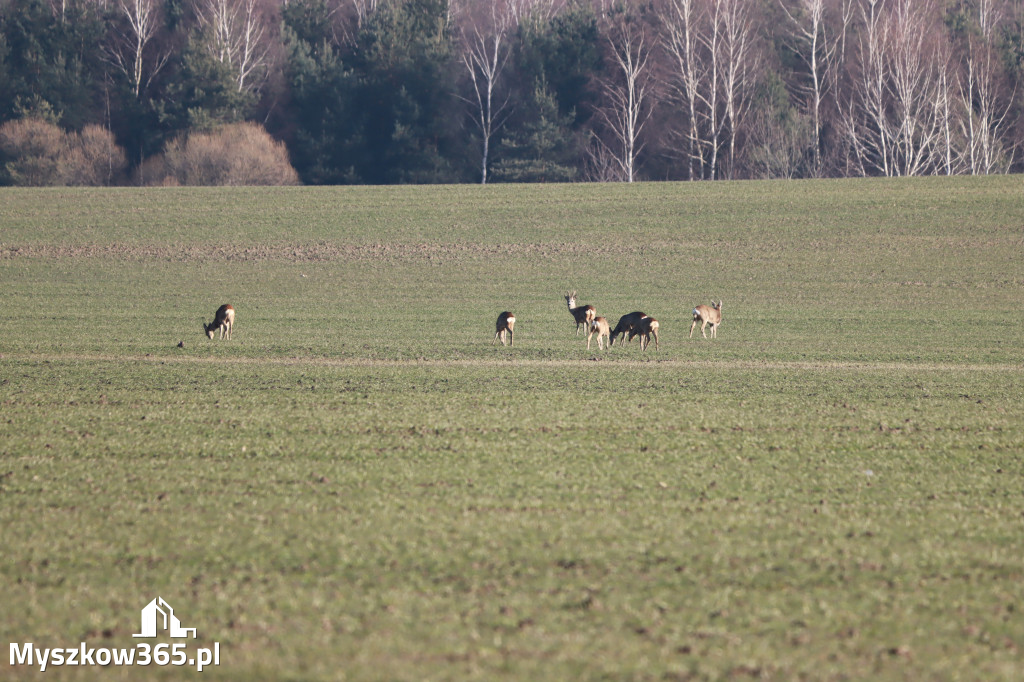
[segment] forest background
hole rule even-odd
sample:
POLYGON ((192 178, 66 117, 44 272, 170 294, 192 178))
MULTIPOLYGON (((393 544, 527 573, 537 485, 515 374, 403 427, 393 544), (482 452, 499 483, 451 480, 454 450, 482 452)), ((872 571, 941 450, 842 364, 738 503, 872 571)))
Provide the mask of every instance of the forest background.
POLYGON ((179 0, 0 0, 0 185, 351 184, 688 180, 1009 173, 1023 170, 1024 0, 179 0))

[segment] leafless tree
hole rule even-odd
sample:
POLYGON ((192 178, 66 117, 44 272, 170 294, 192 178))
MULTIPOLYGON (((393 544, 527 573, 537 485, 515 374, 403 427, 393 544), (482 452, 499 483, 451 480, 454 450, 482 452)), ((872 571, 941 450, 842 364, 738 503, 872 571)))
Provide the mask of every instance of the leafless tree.
POLYGON ((709 66, 705 74, 705 85, 702 97, 705 107, 709 137, 707 144, 709 148, 709 179, 716 180, 718 171, 718 157, 722 127, 718 100, 721 69, 721 47, 722 39, 721 32, 723 3, 729 0, 711 0, 711 14, 708 30, 698 35, 708 54, 709 66))
POLYGON ((1004 144, 1002 136, 1011 108, 1012 96, 1006 96, 1005 89, 1001 87, 999 59, 996 53, 996 28, 1005 17, 1003 5, 995 0, 978 0, 975 7, 978 30, 978 36, 969 36, 963 67, 963 76, 959 83, 959 99, 963 107, 962 134, 965 140, 964 158, 968 171, 972 174, 989 174, 995 172, 1006 172, 1012 162, 1013 151, 1004 144))
POLYGON ((620 169, 624 181, 631 182, 635 181, 637 158, 643 147, 642 132, 652 113, 650 98, 653 82, 649 65, 651 47, 644 27, 624 16, 616 28, 609 33, 608 40, 615 75, 604 82, 602 88, 607 101, 606 105, 598 110, 598 116, 614 140, 610 144, 597 136, 596 141, 605 147, 620 169))
POLYGON ((697 0, 669 0, 661 18, 664 31, 661 41, 669 56, 670 67, 666 81, 675 101, 679 102, 686 116, 685 151, 687 162, 687 177, 692 180, 703 177, 705 160, 698 119, 698 109, 704 101, 700 88, 705 79, 706 63, 699 54, 699 34, 701 22, 697 0))
POLYGON ((200 26, 209 31, 210 38, 209 51, 218 62, 230 64, 235 74, 238 92, 258 90, 268 73, 270 44, 267 38, 267 22, 258 5, 256 0, 196 0, 195 9, 200 26))
POLYGON ((754 80, 757 74, 757 55, 753 48, 754 35, 752 18, 748 11, 749 4, 743 0, 715 0, 717 14, 722 22, 721 31, 721 86, 724 109, 724 124, 728 130, 728 174, 730 178, 734 177, 736 166, 736 142, 754 93, 754 80))
POLYGON ((139 99, 143 91, 166 64, 170 58, 171 51, 158 51, 153 43, 160 26, 160 3, 156 0, 118 0, 117 4, 118 12, 124 21, 125 30, 115 32, 115 38, 105 51, 105 56, 127 79, 134 96, 139 99))
POLYGON ((361 28, 369 16, 377 11, 379 0, 349 0, 355 17, 355 26, 356 30, 361 28))
POLYGON ((510 53, 508 35, 513 26, 513 14, 505 4, 495 1, 490 4, 489 14, 484 18, 471 16, 467 18, 461 32, 463 45, 462 60, 470 80, 472 93, 470 98, 462 98, 472 106, 474 122, 481 134, 481 184, 487 183, 491 139, 504 122, 502 115, 508 104, 508 96, 500 104, 496 103, 498 83, 506 66, 510 53))
MULTIPOLYGON (((507 0, 507 6, 511 14, 513 23, 517 25, 529 16, 543 21, 550 20, 565 8, 568 0, 507 0)), ((475 0, 463 0, 468 3, 475 0)))
POLYGON ((855 87, 845 127, 863 173, 876 173, 888 176, 915 175, 936 172, 942 167, 942 149, 948 90, 942 84, 948 83, 949 53, 939 47, 944 44, 935 4, 929 0, 864 0, 861 6, 864 25, 860 47, 860 76, 855 87))
MULTIPOLYGON (((810 83, 803 89, 809 99, 808 103, 813 119, 813 174, 820 175, 822 171, 821 141, 822 127, 822 109, 828 89, 835 83, 834 69, 837 65, 837 52, 845 36, 847 23, 843 23, 842 30, 830 36, 826 24, 826 0, 797 0, 794 11, 780 1, 780 4, 794 26, 796 47, 795 51, 806 64, 810 83)), ((850 1, 844 0, 843 15, 848 23, 850 1)))

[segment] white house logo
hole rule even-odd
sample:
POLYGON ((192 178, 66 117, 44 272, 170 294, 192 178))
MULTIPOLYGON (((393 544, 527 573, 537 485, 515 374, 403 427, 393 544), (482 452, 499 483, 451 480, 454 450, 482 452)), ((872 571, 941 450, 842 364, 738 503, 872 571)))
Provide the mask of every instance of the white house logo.
MULTIPOLYGON (((207 666, 220 666, 220 642, 211 642, 212 646, 198 648, 182 642, 137 643, 132 647, 97 647, 88 642, 81 642, 76 646, 38 646, 33 642, 12 642, 9 646, 10 666, 33 666, 44 672, 50 667, 85 666, 103 668, 114 666, 168 666, 185 667, 201 673, 207 666)), ((162 635, 172 638, 197 638, 197 627, 183 627, 173 608, 159 595, 141 610, 141 632, 132 635, 133 638, 155 638, 162 635)))
POLYGON ((156 637, 158 630, 162 629, 168 631, 169 636, 173 638, 185 638, 191 633, 192 639, 196 638, 196 628, 183 628, 179 620, 174 614, 173 608, 159 595, 143 608, 141 612, 141 632, 132 636, 136 638, 149 638, 156 637))

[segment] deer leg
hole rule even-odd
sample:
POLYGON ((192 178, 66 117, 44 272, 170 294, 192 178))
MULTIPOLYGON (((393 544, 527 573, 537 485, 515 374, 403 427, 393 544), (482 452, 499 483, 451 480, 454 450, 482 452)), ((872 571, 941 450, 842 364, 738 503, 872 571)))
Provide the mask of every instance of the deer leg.
POLYGON ((508 329, 509 339, 509 345, 514 348, 514 331, 511 327, 508 329))
POLYGON ((697 324, 697 320, 695 319, 694 319, 691 325, 690 333, 688 338, 692 338, 692 335, 695 328, 697 324))

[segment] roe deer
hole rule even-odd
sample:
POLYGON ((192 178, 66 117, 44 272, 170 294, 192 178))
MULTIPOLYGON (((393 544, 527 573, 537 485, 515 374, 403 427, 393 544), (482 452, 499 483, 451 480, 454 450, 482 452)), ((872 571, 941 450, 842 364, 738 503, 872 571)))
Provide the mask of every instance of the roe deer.
POLYGON ((649 345, 652 335, 656 345, 656 350, 660 349, 658 341, 658 334, 659 324, 657 320, 651 317, 647 316, 640 319, 629 333, 629 341, 634 336, 640 336, 641 351, 645 351, 649 345))
POLYGON ((580 325, 585 325, 588 329, 596 314, 595 306, 589 305, 581 306, 577 307, 576 298, 576 293, 575 291, 565 296, 569 311, 572 315, 576 323, 577 335, 579 335, 579 331, 580 325))
POLYGON ((507 330, 509 337, 509 345, 514 346, 514 332, 515 316, 510 312, 506 311, 499 314, 496 323, 496 333, 492 345, 500 338, 503 346, 505 346, 505 333, 507 330))
POLYGON ((693 309, 693 321, 691 325, 690 339, 698 322, 701 322, 701 327, 702 335, 707 338, 705 327, 711 325, 711 338, 717 338, 717 328, 721 323, 722 318, 721 313, 722 301, 720 300, 716 305, 712 300, 712 306, 699 305, 693 309))
POLYGON ((615 328, 611 331, 609 345, 613 346, 617 337, 626 335, 629 332, 638 324, 640 320, 648 316, 644 313, 639 311, 635 311, 621 317, 618 322, 615 328))
MULTIPOLYGON (((603 317, 595 317, 589 326, 589 332, 587 338, 587 348, 589 351, 591 338, 596 333, 599 349, 603 350, 603 338, 609 337, 610 331, 609 325, 607 319, 603 317)), ((611 345, 609 340, 609 347, 611 345)))
POLYGON ((210 325, 203 324, 204 330, 209 338, 213 340, 215 332, 220 332, 220 338, 230 340, 231 333, 235 317, 235 310, 231 304, 224 304, 217 309, 214 320, 210 325))

